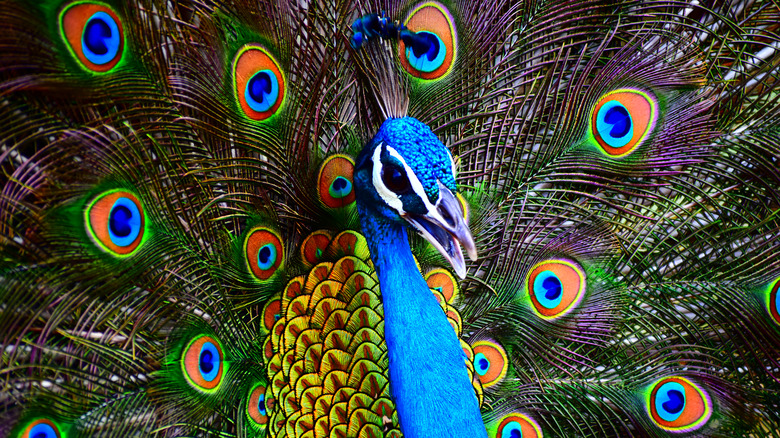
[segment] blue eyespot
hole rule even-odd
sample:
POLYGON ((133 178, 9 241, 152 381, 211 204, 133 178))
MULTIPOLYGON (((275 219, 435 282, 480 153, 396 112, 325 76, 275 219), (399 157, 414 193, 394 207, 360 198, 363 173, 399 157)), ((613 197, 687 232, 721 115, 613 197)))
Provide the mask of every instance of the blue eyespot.
POLYGON ((586 293, 586 276, 582 267, 570 260, 553 258, 535 264, 531 269, 526 279, 526 286, 529 292, 529 297, 534 310, 541 318, 548 319, 558 318, 567 314, 578 306, 586 293))
POLYGON ((269 243, 262 246, 258 252, 257 258, 258 266, 261 270, 268 270, 275 264, 277 256, 277 252, 276 248, 273 243, 269 243))
POLYGON ((121 40, 119 29, 116 22, 110 15, 105 12, 100 11, 95 13, 87 20, 82 33, 82 51, 85 57, 91 62, 97 65, 104 65, 114 60, 120 49, 121 40))
POLYGON ((44 418, 39 418, 30 422, 18 435, 21 438, 60 438, 60 430, 58 425, 50 419, 44 418))
POLYGON ((712 403, 705 390, 689 380, 680 376, 669 376, 659 380, 646 389, 646 408, 652 421, 661 429, 672 432, 688 432, 698 429, 708 422, 712 412, 712 403))
POLYGON ((99 74, 111 72, 121 62, 124 45, 124 31, 120 18, 110 7, 87 0, 67 2, 71 3, 63 9, 60 15, 60 34, 67 46, 82 68, 90 72, 99 74))
POLYGON ((199 356, 199 370, 203 379, 208 382, 212 382, 217 377, 221 358, 216 346, 211 342, 206 341, 202 345, 199 356))
POLYGON ((285 98, 285 80, 278 64, 275 59, 266 49, 259 45, 251 43, 239 49, 234 58, 233 71, 233 90, 236 101, 240 108, 243 115, 254 121, 262 121, 270 118, 277 114, 282 106, 285 98))
POLYGON ((31 438, 58 438, 58 435, 52 426, 46 423, 40 423, 31 428, 28 435, 31 438))
POLYGON ((108 226, 110 239, 113 244, 120 247, 125 247, 135 242, 141 231, 141 214, 137 205, 130 199, 126 197, 118 197, 111 208, 109 215, 109 222, 108 226))
POLYGON ((502 429, 501 438, 523 438, 522 428, 519 422, 515 421, 511 421, 506 424, 502 429))
POLYGON ((655 401, 655 409, 660 418, 668 422, 673 422, 678 419, 684 410, 686 402, 685 389, 679 382, 670 381, 663 384, 658 390, 655 401))
POLYGON ((256 425, 264 425, 268 423, 268 410, 273 410, 274 406, 274 402, 272 396, 269 396, 268 400, 266 400, 266 389, 265 385, 261 383, 253 388, 250 393, 246 411, 247 411, 247 415, 256 425))
POLYGON ((657 119, 657 100, 651 95, 639 89, 624 88, 611 91, 601 96, 591 112, 590 121, 591 139, 600 150, 610 159, 620 159, 634 152, 654 132, 657 119))
POLYGON ((490 368, 490 362, 488 358, 482 353, 478 353, 475 355, 474 362, 475 370, 478 375, 483 376, 487 373, 490 368))
POLYGON ((244 260, 248 268, 256 279, 263 281, 268 280, 283 266, 284 250, 279 234, 274 231, 264 227, 257 227, 250 230, 247 235, 244 242, 244 260))
POLYGON ((447 54, 445 45, 439 37, 433 33, 425 31, 419 31, 418 35, 426 38, 431 45, 425 53, 416 53, 412 47, 408 47, 405 53, 410 65, 421 72, 429 73, 434 71, 443 65, 447 54))
POLYGON ((266 407, 265 402, 265 395, 261 393, 258 398, 257 408, 260 415, 267 415, 266 407))
POLYGON ((123 190, 111 190, 98 195, 85 209, 86 228, 90 236, 98 247, 117 257, 131 256, 142 244, 144 237, 145 222, 143 205, 133 193, 123 190))
POLYGON ((329 192, 330 196, 336 199, 341 199, 346 197, 350 195, 352 191, 352 183, 347 179, 341 176, 337 176, 333 181, 330 186, 329 192))
POLYGON ((495 426, 488 426, 490 432, 489 435, 496 438, 542 438, 543 434, 538 425, 530 417, 518 412, 514 412, 503 417, 498 424, 498 427, 494 429, 495 426))
POLYGON ((542 306, 548 309, 553 309, 560 305, 563 295, 563 286, 561 281, 556 274, 549 270, 545 270, 538 274, 535 279, 533 287, 537 301, 542 306))
POLYGON ((253 111, 262 112, 267 111, 273 107, 279 98, 279 83, 273 71, 267 69, 256 72, 247 83, 245 91, 245 98, 247 103, 253 111))
POLYGON ((219 390, 221 386, 223 372, 228 364, 223 361, 223 352, 219 340, 215 337, 207 335, 200 335, 191 341, 183 351, 182 362, 182 370, 186 379, 195 390, 202 392, 211 392, 219 390))
POLYGON ((632 118, 627 108, 622 104, 616 100, 612 100, 603 104, 598 112, 596 122, 596 128, 601 139, 609 146, 615 148, 620 148, 628 144, 632 139, 634 135, 634 130, 632 118))
POLYGON ((421 3, 409 13, 404 23, 407 29, 399 32, 400 41, 398 54, 401 65, 411 76, 427 81, 440 79, 447 76, 457 58, 457 32, 453 18, 449 10, 438 2, 427 1, 421 3))
POLYGON ((350 205, 355 199, 354 187, 352 182, 354 169, 354 163, 351 157, 339 154, 335 154, 327 158, 323 163, 320 168, 317 185, 317 189, 320 200, 329 208, 341 208, 350 205))
POLYGON ((474 354, 473 362, 475 371, 484 388, 488 388, 502 381, 505 377, 509 367, 508 358, 504 349, 499 343, 491 340, 482 340, 474 343, 472 347, 474 354))

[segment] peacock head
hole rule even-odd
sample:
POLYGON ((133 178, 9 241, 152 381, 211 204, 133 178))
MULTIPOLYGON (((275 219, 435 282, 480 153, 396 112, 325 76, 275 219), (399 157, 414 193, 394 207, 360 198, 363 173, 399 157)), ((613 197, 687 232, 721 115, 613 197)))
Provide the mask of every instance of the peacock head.
POLYGON ((466 268, 460 244, 462 244, 471 259, 476 260, 476 248, 470 231, 466 223, 461 205, 456 196, 457 188, 454 173, 454 160, 446 147, 441 143, 428 126, 411 117, 387 119, 374 137, 358 156, 354 177, 357 203, 361 213, 373 220, 389 223, 409 223, 446 258, 460 277, 465 278, 466 268))

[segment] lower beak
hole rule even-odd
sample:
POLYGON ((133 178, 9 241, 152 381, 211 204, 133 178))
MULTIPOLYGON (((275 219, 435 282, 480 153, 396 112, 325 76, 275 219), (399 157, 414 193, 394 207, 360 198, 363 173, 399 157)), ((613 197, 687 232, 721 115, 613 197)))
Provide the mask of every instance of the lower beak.
POLYGON ((422 215, 408 213, 403 216, 428 241, 447 259, 461 279, 465 278, 466 268, 460 244, 464 247, 471 260, 476 260, 477 256, 474 240, 464 218, 464 213, 459 202, 453 193, 439 181, 439 197, 434 210, 422 215))

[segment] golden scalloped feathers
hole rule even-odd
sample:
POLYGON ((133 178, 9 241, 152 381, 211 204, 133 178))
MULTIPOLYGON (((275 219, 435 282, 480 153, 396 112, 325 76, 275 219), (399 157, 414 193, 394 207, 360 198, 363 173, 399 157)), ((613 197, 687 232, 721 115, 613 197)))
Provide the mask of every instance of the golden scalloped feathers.
MULTIPOLYGON (((384 337, 383 311, 379 285, 364 236, 354 231, 345 231, 331 238, 332 233, 320 230, 310 234, 301 245, 301 256, 309 273, 291 279, 281 293, 266 304, 262 316, 265 337, 264 354, 268 362, 267 371, 270 381, 266 398, 277 401, 272 405, 266 404, 270 436, 304 437, 311 430, 317 436, 370 436, 401 437, 400 430, 389 388, 388 361, 384 337)), ((449 273, 442 269, 433 269, 426 277, 454 329, 460 334, 463 322, 456 309, 450 304, 458 295, 457 284, 449 273)), ((473 353, 470 346, 462 342, 465 354, 469 358, 469 371, 473 377, 473 353)), ((478 379, 472 379, 479 396, 481 401, 481 386, 478 379)))

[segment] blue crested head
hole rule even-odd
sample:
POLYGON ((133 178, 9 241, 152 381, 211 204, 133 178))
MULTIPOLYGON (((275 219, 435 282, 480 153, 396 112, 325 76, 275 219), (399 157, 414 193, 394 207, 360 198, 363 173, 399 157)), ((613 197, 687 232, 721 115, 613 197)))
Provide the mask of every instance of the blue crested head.
MULTIPOLYGON (((379 208, 388 219, 400 220, 399 209, 382 209, 384 205, 400 205, 404 211, 424 214, 425 203, 421 196, 423 192, 428 202, 435 203, 439 197, 439 182, 453 193, 457 192, 457 186, 455 181, 453 160, 448 150, 435 135, 428 126, 411 117, 389 119, 384 122, 375 136, 358 157, 356 169, 356 179, 362 177, 367 184, 361 185, 369 190, 362 195, 369 204, 379 208), (378 165, 382 172, 378 172, 384 187, 374 185, 373 171, 378 165), (414 188, 421 189, 421 194, 414 188), (400 204, 394 198, 398 197, 400 204)), ((361 198, 361 191, 357 191, 356 195, 361 198)))
POLYGON ((408 117, 387 120, 381 127, 373 141, 393 146, 402 155, 420 180, 427 195, 432 202, 438 197, 438 189, 437 180, 442 182, 444 186, 453 192, 457 191, 454 172, 454 161, 448 150, 428 126, 414 118, 408 117))
POLYGON ((463 209, 455 194, 456 188, 453 159, 448 150, 426 125, 411 117, 387 119, 358 157, 354 173, 354 183, 357 206, 363 230, 378 274, 382 296, 392 391, 404 435, 409 437, 426 436, 486 436, 476 397, 464 365, 466 359, 459 341, 441 308, 415 264, 407 237, 408 225, 435 247, 448 261, 461 278, 465 278, 466 270, 461 243, 473 260, 476 256, 475 245, 465 220, 463 209), (440 407, 447 406, 452 412, 440 407))
POLYGON ((454 172, 454 161, 448 150, 435 135, 428 126, 411 117, 389 119, 384 122, 376 135, 358 156, 354 177, 357 203, 364 221, 369 219, 393 223, 407 223, 411 225, 447 258, 461 277, 465 276, 465 265, 460 248, 462 243, 471 258, 476 259, 476 250, 460 204, 455 195, 457 188, 454 172))

